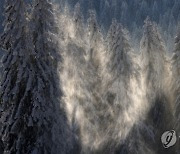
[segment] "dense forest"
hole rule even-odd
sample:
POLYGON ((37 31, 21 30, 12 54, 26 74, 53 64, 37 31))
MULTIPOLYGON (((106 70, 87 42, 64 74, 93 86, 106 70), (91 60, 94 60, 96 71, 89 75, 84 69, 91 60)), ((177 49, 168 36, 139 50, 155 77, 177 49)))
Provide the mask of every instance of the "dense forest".
POLYGON ((111 24, 112 19, 114 18, 124 26, 131 32, 131 40, 132 44, 137 52, 139 51, 139 43, 143 33, 142 28, 144 21, 148 15, 153 21, 154 21, 158 24, 159 30, 164 40, 167 45, 167 49, 170 53, 173 50, 174 46, 174 39, 173 39, 177 31, 177 26, 180 19, 180 1, 178 0, 122 0, 64 0, 55 0, 58 1, 63 7, 63 5, 67 5, 73 8, 78 1, 81 5, 83 13, 86 18, 88 17, 88 9, 94 9, 96 10, 97 18, 100 24, 103 28, 104 29, 104 33, 106 33, 108 29, 111 24))
POLYGON ((6 0, 0 2, 0 12, 4 12, 0 19, 1 25, 0 47, 2 51, 0 86, 0 154, 126 154, 179 154, 180 150, 180 46, 180 0, 63 0, 6 0), (167 131, 175 133, 168 136, 163 141, 162 134, 167 131), (172 137, 176 139, 172 145, 172 137))
MULTIPOLYGON (((100 25, 103 30, 103 33, 107 33, 108 28, 111 24, 112 19, 114 18, 124 26, 131 32, 131 41, 137 52, 139 51, 139 43, 143 33, 142 27, 147 16, 148 16, 154 21, 158 24, 159 30, 167 46, 168 51, 172 53, 172 51, 174 48, 174 38, 176 34, 177 30, 177 26, 180 19, 180 1, 178 0, 122 0, 52 0, 58 3, 61 7, 61 9, 64 9, 66 5, 70 7, 71 13, 75 5, 78 1, 80 3, 82 12, 86 20, 88 17, 88 9, 92 9, 96 10, 97 19, 100 25)), ((4 0, 1 0, 0 5, 0 11, 2 12, 3 8, 4 0)), ((0 18, 0 23, 2 23, 3 17, 1 13, 0 18)), ((25 0, 31 5, 32 0, 25 0)), ((2 31, 2 25, 0 25, 0 31, 2 31)))

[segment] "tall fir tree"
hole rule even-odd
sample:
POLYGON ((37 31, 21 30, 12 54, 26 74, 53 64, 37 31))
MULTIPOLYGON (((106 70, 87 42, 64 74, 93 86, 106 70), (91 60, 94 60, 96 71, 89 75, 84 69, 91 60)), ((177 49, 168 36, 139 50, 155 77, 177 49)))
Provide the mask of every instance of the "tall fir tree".
MULTIPOLYGON (((179 136, 180 132, 180 78, 179 80, 180 72, 180 27, 179 25, 177 35, 175 39, 175 49, 174 54, 172 58, 173 70, 172 68, 173 74, 173 80, 172 89, 174 98, 174 102, 172 103, 175 103, 174 109, 176 121, 175 126, 175 128, 177 132, 177 136, 179 136)), ((178 147, 177 148, 177 153, 179 149, 180 151, 180 146, 178 147)), ((179 144, 179 140, 178 143, 176 144, 179 144)))
POLYGON ((79 47, 82 47, 78 49, 81 54, 79 57, 80 59, 76 63, 76 64, 80 62, 82 63, 78 66, 82 69, 76 68, 79 78, 78 80, 81 79, 80 85, 82 89, 81 88, 81 93, 77 93, 79 98, 78 105, 79 113, 83 114, 83 121, 81 117, 76 117, 78 118, 77 120, 79 124, 80 130, 80 135, 82 146, 82 150, 85 154, 88 151, 93 152, 97 148, 99 144, 98 141, 101 144, 99 132, 100 132, 99 125, 100 125, 98 121, 100 113, 103 114, 100 111, 101 104, 100 103, 100 96, 98 90, 100 83, 97 82, 101 81, 99 79, 98 71, 100 63, 99 54, 101 50, 102 42, 102 36, 96 18, 95 12, 91 11, 90 12, 90 13, 87 24, 87 35, 84 35, 84 44, 79 47))
POLYGON ((117 23, 117 21, 115 20, 113 20, 112 24, 108 32, 106 40, 106 45, 107 43, 106 50, 107 50, 106 52, 108 59, 106 62, 107 67, 109 74, 112 81, 121 76, 125 76, 129 79, 132 74, 135 75, 135 66, 132 65, 133 61, 132 56, 132 49, 129 43, 130 42, 129 39, 127 32, 123 27, 121 24, 117 23))
MULTIPOLYGON (((3 59, 4 70, 3 76, 1 82, 1 121, 2 125, 1 136, 4 143, 5 152, 13 153, 20 152, 21 144, 20 144, 22 136, 23 132, 19 133, 26 117, 21 117, 21 114, 25 111, 22 111, 23 102, 28 100, 24 98, 28 92, 28 88, 26 88, 27 82, 32 82, 28 75, 29 70, 23 71, 29 55, 27 44, 27 26, 25 6, 24 2, 22 0, 18 1, 6 1, 5 3, 5 15, 4 28, 4 32, 1 37, 1 47, 7 51, 7 52, 3 59)), ((29 137, 28 132, 25 136, 29 137)), ((27 112, 29 110, 24 108, 27 112)), ((23 106, 26 107, 26 105, 23 106)))
POLYGON ((58 30, 57 20, 57 16, 54 14, 56 13, 55 6, 53 5, 51 0, 47 0, 43 1, 41 0, 37 0, 39 1, 32 1, 34 2, 34 6, 32 16, 32 20, 31 24, 33 33, 33 42, 35 46, 35 50, 39 50, 40 54, 39 56, 43 55, 43 53, 46 57, 47 58, 51 58, 51 61, 56 65, 55 68, 57 68, 57 63, 60 59, 59 55, 57 51, 58 49, 58 44, 57 35, 59 28, 58 30), (43 49, 45 49, 49 52, 43 52, 43 49))
POLYGON ((166 63, 165 48, 161 37, 158 31, 156 24, 151 22, 149 18, 148 17, 145 21, 143 39, 142 37, 141 44, 141 49, 140 47, 141 53, 141 59, 143 68, 142 69, 144 72, 146 76, 147 85, 151 86, 154 89, 158 90, 163 88, 163 81, 166 76, 165 75, 166 67, 166 63))
POLYGON ((97 21, 96 12, 95 10, 89 10, 89 17, 87 21, 87 42, 88 46, 87 49, 88 49, 87 51, 90 56, 89 58, 92 60, 90 60, 92 65, 94 66, 97 70, 100 65, 100 57, 102 53, 101 51, 103 47, 103 38, 101 30, 97 21))
MULTIPOLYGON (((65 26, 67 27, 67 31, 65 31, 65 33, 67 32, 65 41, 63 44, 63 51, 64 49, 62 56, 62 67, 60 75, 61 81, 62 81, 63 99, 62 99, 65 106, 69 123, 70 123, 71 129, 75 138, 74 139, 76 145, 74 151, 71 152, 74 153, 80 153, 80 143, 84 142, 83 136, 84 138, 87 134, 82 135, 83 130, 82 130, 85 126, 89 127, 89 124, 85 117, 84 108, 85 106, 90 108, 91 104, 91 93, 89 88, 88 87, 88 77, 86 61, 85 56, 85 48, 86 50, 85 43, 85 35, 83 19, 81 12, 79 3, 77 3, 75 8, 73 17, 72 17, 65 12, 64 16, 66 16, 68 20, 64 20, 65 22, 65 26)), ((81 145, 82 147, 83 149, 83 145, 81 145)))
MULTIPOLYGON (((121 148, 119 146, 124 144, 124 140, 127 138, 129 133, 130 133, 133 126, 139 119, 139 114, 135 114, 136 110, 134 103, 138 103, 132 99, 133 92, 132 87, 132 80, 134 84, 138 75, 138 67, 137 63, 134 63, 132 51, 132 49, 129 43, 129 39, 126 30, 114 19, 107 34, 106 41, 106 51, 105 55, 106 59, 104 61, 104 69, 102 73, 102 80, 104 93, 103 98, 104 102, 108 105, 107 110, 104 114, 105 114, 106 128, 109 133, 109 140, 110 142, 108 147, 112 147, 109 149, 114 149, 114 153, 118 148, 119 153, 121 148), (128 118, 124 115, 128 114, 128 118)), ((127 145, 129 142, 127 140, 127 145)))
MULTIPOLYGON (((74 23, 75 35, 78 39, 79 40, 81 40, 82 41, 84 38, 85 33, 84 28, 85 30, 84 23, 84 18, 81 10, 80 3, 78 3, 75 5, 73 19, 74 23)), ((81 43, 83 42, 79 42, 81 43)))
MULTIPOLYGON (((73 147, 72 143, 73 135, 70 130, 67 122, 65 112, 64 114, 64 109, 63 105, 61 101, 62 92, 60 88, 61 88, 61 84, 59 80, 59 63, 61 66, 61 53, 59 53, 59 43, 57 39, 57 34, 59 31, 58 27, 55 7, 52 1, 46 0, 39 0, 34 2, 34 7, 32 15, 31 23, 32 27, 32 38, 37 58, 37 64, 36 64, 39 68, 39 70, 44 78, 44 84, 49 87, 49 94, 50 100, 54 106, 54 108, 52 108, 52 112, 54 112, 54 116, 52 113, 45 115, 48 117, 53 117, 52 122, 51 120, 52 126, 52 130, 55 136, 53 136, 55 140, 54 147, 51 145, 51 153, 67 153, 71 151, 73 147), (38 61, 38 59, 41 59, 41 65, 38 61), (48 78, 45 77, 49 74, 48 78), (54 121, 54 126, 52 125, 54 121)), ((43 101, 48 103, 46 109, 50 108, 52 106, 46 100, 43 101), (48 105, 49 104, 49 108, 48 105)), ((49 132, 50 127, 47 125, 45 125, 45 129, 49 132)))
POLYGON ((98 56, 102 49, 98 47, 102 46, 100 29, 98 26, 95 14, 94 12, 90 13, 90 18, 89 16, 87 30, 87 34, 79 35, 82 27, 76 27, 80 24, 83 24, 81 20, 82 18, 80 14, 78 6, 77 5, 74 14, 74 25, 75 33, 76 37, 69 37, 68 41, 66 42, 66 46, 65 51, 63 55, 63 72, 61 76, 63 87, 64 96, 63 98, 64 102, 65 102, 69 120, 72 125, 72 129, 76 131, 75 133, 79 136, 81 143, 82 148, 82 152, 85 153, 88 151, 92 154, 98 146, 102 143, 101 139, 101 135, 99 135, 101 131, 99 127, 100 125, 99 121, 100 115, 103 116, 103 112, 100 111, 101 106, 101 102, 100 95, 98 90, 100 83, 97 83, 100 81, 98 72, 100 63, 97 54, 98 56))
POLYGON ((35 20, 33 30, 31 25, 29 28, 26 13, 26 8, 23 0, 19 0, 17 1, 6 1, 6 16, 4 33, 2 41, 3 42, 3 46, 7 51, 7 53, 3 60, 4 72, 1 84, 1 118, 2 128, 1 135, 4 143, 5 153, 25 153, 23 154, 38 153, 40 154, 45 153, 67 153, 71 147, 71 139, 67 137, 72 135, 71 134, 66 123, 64 114, 62 109, 60 109, 59 98, 61 94, 58 87, 59 85, 56 73, 56 62, 52 63, 55 58, 55 51, 52 43, 53 39, 49 36, 56 35, 51 31, 52 21, 47 22, 46 20, 53 18, 53 13, 51 9, 52 4, 47 1, 37 1, 33 11, 32 20, 33 21, 35 20), (50 50, 49 46, 53 46, 50 50), (46 25, 42 22, 48 23, 46 25), (38 26, 39 23, 42 27, 38 26))
MULTIPOLYGON (((141 41, 141 51, 142 71, 144 82, 145 87, 146 85, 146 91, 145 91, 148 104, 149 104, 148 110, 149 110, 147 114, 146 119, 144 122, 147 127, 151 129, 153 133, 149 134, 149 137, 145 136, 143 137, 148 138, 147 144, 151 145, 152 146, 155 153, 174 153, 175 148, 171 148, 168 152, 163 148, 162 144, 159 139, 160 139, 162 134, 167 130, 169 130, 173 129, 174 122, 174 118, 172 114, 173 112, 171 104, 167 96, 167 91, 168 87, 167 82, 167 75, 168 77, 167 70, 168 66, 167 65, 167 59, 165 55, 165 49, 161 37, 155 24, 151 22, 149 18, 147 18, 145 22, 144 28, 144 32, 143 37, 141 41)), ((147 140, 146 138, 145 141, 147 140)))

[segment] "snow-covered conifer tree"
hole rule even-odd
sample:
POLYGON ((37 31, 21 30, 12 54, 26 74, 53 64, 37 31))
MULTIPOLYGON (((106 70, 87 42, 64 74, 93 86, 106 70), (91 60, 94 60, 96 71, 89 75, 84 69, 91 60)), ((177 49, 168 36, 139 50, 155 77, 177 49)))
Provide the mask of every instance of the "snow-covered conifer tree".
POLYGON ((75 6, 73 19, 74 21, 75 36, 75 37, 79 39, 76 40, 80 40, 84 39, 85 32, 84 29, 85 29, 84 24, 84 20, 83 15, 81 11, 81 8, 79 3, 78 2, 75 6))
POLYGON ((156 23, 152 23, 148 17, 145 22, 144 28, 144 32, 143 37, 141 41, 141 54, 142 68, 146 76, 146 79, 147 85, 151 86, 153 89, 158 91, 158 90, 163 88, 163 82, 165 77, 166 69, 166 65, 165 48, 163 44, 163 42, 155 24, 156 23))
POLYGON ((90 10, 89 13, 89 17, 87 21, 87 42, 88 46, 87 49, 88 49, 87 51, 90 57, 88 57, 92 60, 90 60, 92 64, 96 68, 98 68, 100 64, 100 57, 102 53, 103 47, 103 38, 100 27, 99 27, 96 17, 96 12, 94 10, 90 10))
MULTIPOLYGON (((14 7, 18 5, 7 0, 4 5, 5 11, 4 10, 5 19, 3 23, 4 29, 4 31, 2 35, 1 36, 1 45, 0 43, 2 49, 9 50, 7 49, 11 48, 13 40, 14 39, 12 35, 13 34, 12 27, 16 24, 15 20, 16 22, 16 16, 14 15, 13 17, 13 13, 14 14, 17 14, 18 10, 14 7), (17 13, 14 13, 15 12, 17 13)), ((17 29, 17 26, 16 27, 17 29)))
MULTIPOLYGON (((91 96, 90 91, 88 88, 88 80, 87 82, 88 77, 86 63, 84 56, 84 47, 79 45, 78 40, 76 40, 70 39, 66 47, 65 45, 64 52, 62 58, 63 59, 62 64, 62 68, 60 74, 62 88, 63 92, 63 96, 62 100, 65 105, 67 116, 72 131, 74 136, 76 137, 75 140, 78 149, 78 145, 81 140, 82 140, 83 143, 83 137, 81 138, 81 128, 83 127, 85 120, 84 112, 82 108, 82 106, 91 106, 91 96)), ((89 125, 87 121, 86 126, 89 125)), ((75 38, 78 39, 80 38, 75 38)), ((86 135, 85 133, 84 136, 86 135)), ((74 150, 73 153, 75 152, 74 150)))
POLYGON ((26 69, 26 63, 29 56, 27 44, 27 25, 25 7, 25 3, 22 0, 18 1, 6 1, 5 6, 5 11, 4 32, 1 38, 2 43, 2 47, 7 50, 7 52, 3 59, 4 70, 3 77, 1 83, 1 108, 2 112, 1 117, 2 129, 1 133, 3 142, 4 142, 5 152, 13 153, 26 152, 21 149, 23 145, 26 146, 25 141, 26 136, 31 140, 31 139, 28 133, 24 137, 24 131, 23 127, 25 126, 25 121, 27 120, 27 116, 22 116, 26 111, 28 114, 28 109, 29 103, 25 103, 29 98, 27 95, 29 91, 29 86, 31 83, 32 78, 28 75, 30 70, 26 69))
POLYGON ((4 72, 1 84, 1 109, 2 113, 1 118, 1 123, 3 123, 1 134, 4 143, 5 153, 22 153, 26 154, 35 153, 41 154, 48 153, 58 154, 61 153, 63 154, 68 152, 71 148, 71 139, 71 134, 66 123, 64 113, 62 109, 60 109, 59 98, 61 94, 58 87, 59 85, 58 80, 56 77, 56 62, 52 61, 57 57, 54 43, 52 37, 54 34, 53 18, 52 4, 47 1, 37 1, 33 11, 32 20, 35 27, 29 27, 26 15, 26 8, 23 0, 16 1, 6 1, 6 9, 5 32, 2 40, 4 48, 8 51, 6 56, 3 58, 4 72))
POLYGON ((128 37, 127 33, 121 24, 117 23, 114 19, 107 34, 106 43, 106 48, 104 64, 102 75, 103 99, 103 103, 107 105, 106 112, 104 112, 105 119, 106 123, 106 130, 109 136, 107 141, 110 141, 109 146, 113 149, 117 149, 119 145, 123 145, 124 141, 127 137, 131 130, 134 124, 139 120, 140 114, 134 114, 137 110, 134 104, 139 102, 134 102, 132 95, 134 95, 133 90, 132 83, 138 88, 136 79, 138 76, 138 66, 135 62, 132 56, 133 55, 131 46, 130 46, 128 37), (124 115, 128 115, 128 117, 124 115))
MULTIPOLYGON (((149 18, 147 18, 145 22, 144 28, 144 32, 143 37, 141 41, 141 53, 142 71, 144 83, 145 87, 146 87, 146 91, 145 91, 148 104, 148 110, 145 121, 144 122, 147 128, 151 128, 151 135, 150 133, 148 138, 145 134, 145 141, 147 140, 146 144, 152 145, 153 150, 157 153, 165 153, 165 151, 160 140, 161 136, 166 130, 170 130, 173 129, 174 117, 173 119, 172 112, 172 107, 170 102, 168 98, 167 91, 168 87, 167 80, 168 75, 167 73, 168 65, 167 67, 168 62, 166 57, 165 54, 165 49, 161 37, 155 24, 151 22, 149 18), (148 140, 146 139, 149 138, 148 140)), ((171 148, 170 153, 173 153, 174 148, 171 148)))
MULTIPOLYGON (((93 151, 95 147, 99 138, 97 128, 99 124, 97 115, 98 113, 96 98, 95 96, 97 88, 96 86, 97 82, 97 70, 93 60, 94 60, 90 52, 96 52, 98 48, 92 43, 94 40, 85 34, 83 23, 79 5, 77 4, 74 14, 73 21, 74 19, 74 27, 73 27, 75 34, 76 38, 70 36, 65 46, 65 50, 63 54, 63 66, 61 76, 62 85, 63 89, 63 100, 65 104, 68 115, 69 122, 71 123, 72 129, 77 136, 78 134, 81 142, 82 150, 85 154, 88 151, 93 151)), ((96 34, 93 28, 90 32, 97 42, 99 38, 96 38, 96 34)), ((89 24, 93 24, 94 20, 93 23, 87 23, 89 24)), ((97 46, 99 46, 98 42, 97 46)))
MULTIPOLYGON (((54 134, 57 141, 51 148, 52 149, 51 153, 66 153, 71 150, 72 146, 71 144, 72 144, 71 140, 73 136, 72 135, 70 131, 66 122, 66 118, 64 114, 63 108, 59 108, 60 106, 63 107, 61 100, 62 93, 60 88, 61 86, 59 82, 58 68, 57 68, 60 62, 61 62, 61 58, 59 53, 57 35, 58 30, 57 23, 56 24, 57 19, 55 13, 54 7, 51 1, 47 0, 37 0, 39 1, 34 1, 34 8, 32 16, 32 23, 33 31, 32 29, 33 38, 33 42, 35 47, 35 51, 37 54, 37 59, 42 59, 41 64, 37 61, 37 64, 43 76, 44 73, 44 84, 48 86, 49 86, 49 96, 52 101, 52 105, 54 103, 55 106, 54 111, 55 116, 53 117, 55 121, 57 123, 54 128, 58 130, 53 130, 58 134, 54 134), (45 79, 46 74, 48 75, 49 73, 49 79, 45 79)), ((49 109, 51 107, 50 103, 49 105, 49 109)), ((46 116, 52 116, 47 114, 46 116)), ((47 128, 48 130, 48 126, 46 126, 47 128)), ((48 103, 47 106, 48 108, 48 103)))
POLYGON ((180 111, 179 113, 180 109, 180 77, 179 79, 180 73, 180 27, 179 27, 177 35, 175 39, 175 49, 173 57, 173 82, 172 87, 174 94, 174 98, 175 108, 174 108, 176 120, 176 128, 178 132, 176 133, 180 134, 180 111))
POLYGON ((126 76, 128 78, 135 73, 135 68, 132 64, 133 62, 131 54, 132 50, 131 45, 130 47, 129 40, 127 35, 127 31, 124 30, 126 29, 123 29, 122 25, 116 22, 118 21, 114 20, 113 20, 112 24, 108 32, 106 40, 107 48, 106 46, 107 51, 107 55, 109 59, 107 61, 107 67, 111 80, 113 81, 118 77, 122 76, 126 76))
MULTIPOLYGON (((28 112, 28 109, 26 109, 26 104, 28 107, 29 103, 24 103, 28 100, 27 94, 30 88, 26 86, 28 81, 30 85, 31 79, 28 75, 28 70, 24 70, 27 60, 29 53, 26 45, 27 41, 27 23, 26 18, 25 5, 22 0, 18 1, 6 1, 5 3, 5 15, 4 28, 4 32, 1 38, 1 44, 3 49, 7 50, 7 52, 3 59, 4 71, 1 83, 1 113, 2 111, 1 117, 2 129, 1 134, 2 140, 4 143, 5 152, 13 153, 24 152, 21 148, 25 141, 23 129, 24 125, 24 120, 28 117, 21 117, 24 112, 28 112), (21 129, 23 131, 20 133, 21 129)), ((27 132, 26 137, 30 138, 27 132)))
POLYGON ((46 53, 45 54, 42 50, 40 54, 44 54, 46 57, 47 58, 51 58, 53 63, 57 63, 60 57, 59 56, 57 53, 58 47, 57 35, 56 35, 58 32, 57 18, 55 14, 55 6, 53 6, 52 2, 48 0, 43 1, 41 0, 37 0, 39 1, 34 1, 34 10, 32 16, 32 28, 34 32, 33 35, 33 41, 35 45, 35 50, 41 50, 45 48, 48 52, 46 53), (39 36, 38 34, 39 32, 39 36))

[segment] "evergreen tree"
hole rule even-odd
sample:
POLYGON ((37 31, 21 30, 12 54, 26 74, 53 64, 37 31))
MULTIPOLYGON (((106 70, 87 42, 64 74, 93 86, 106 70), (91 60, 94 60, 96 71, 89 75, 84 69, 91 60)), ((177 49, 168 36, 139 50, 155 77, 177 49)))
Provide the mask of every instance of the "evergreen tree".
POLYGON ((5 17, 4 26, 5 24, 4 32, 1 39, 2 43, 2 47, 7 50, 7 52, 3 59, 4 71, 3 77, 1 83, 1 105, 2 113, 1 117, 2 129, 1 133, 5 148, 5 152, 14 153, 27 152, 21 147, 26 145, 28 150, 27 142, 25 140, 26 137, 29 138, 29 141, 33 140, 29 135, 29 133, 24 134, 25 129, 22 127, 26 128, 26 124, 28 121, 29 117, 27 117, 29 108, 30 106, 28 101, 29 97, 27 96, 29 92, 29 84, 31 84, 32 80, 31 76, 29 74, 30 69, 25 69, 27 64, 27 60, 29 56, 29 46, 27 46, 27 23, 26 18, 25 5, 23 1, 6 1, 5 6, 5 17), (25 111, 27 115, 23 117, 25 111))
POLYGON ((89 61, 91 64, 93 68, 94 66, 95 70, 96 68, 97 70, 100 65, 100 59, 102 52, 101 53, 103 46, 103 38, 100 27, 99 27, 96 17, 96 12, 92 10, 90 10, 89 13, 89 17, 87 21, 87 45, 88 45, 87 49, 88 49, 87 51, 89 55, 89 61))
MULTIPOLYGON (((43 1, 41 0, 37 0, 39 1, 34 1, 34 10, 32 16, 32 22, 31 22, 33 33, 33 41, 35 45, 35 51, 38 50, 40 51, 39 56, 42 56, 43 54, 47 57, 45 58, 51 58, 51 60, 54 64, 55 65, 57 65, 57 63, 60 59, 59 55, 57 54, 58 46, 57 35, 58 31, 57 18, 55 14, 55 6, 53 6, 52 2, 47 0, 43 1), (42 52, 45 48, 47 51, 47 53, 42 52), (39 36, 38 34, 39 32, 39 36)), ((57 66, 55 66, 56 69, 57 66)))
POLYGON ((139 119, 139 115, 135 116, 136 109, 134 107, 133 100, 131 96, 133 95, 133 91, 131 85, 132 80, 137 83, 136 78, 138 75, 138 65, 134 61, 132 57, 132 49, 129 43, 129 39, 128 38, 127 33, 121 24, 117 23, 114 19, 112 23, 108 32, 106 40, 106 60, 103 62, 105 63, 102 80, 104 93, 103 99, 107 105, 106 111, 104 115, 106 123, 106 130, 109 134, 109 146, 107 146, 111 149, 117 149, 119 145, 123 145, 126 138, 130 132, 133 126, 137 119, 139 119), (123 115, 127 114, 129 119, 123 115))
POLYGON ((19 0, 17 1, 6 1, 6 16, 4 33, 3 38, 3 46, 8 51, 3 61, 4 68, 4 72, 1 84, 1 114, 2 132, 1 130, 2 139, 4 143, 5 153, 22 153, 26 154, 35 153, 41 154, 42 153, 67 153, 71 146, 71 140, 67 137, 72 135, 71 134, 65 121, 64 112, 60 110, 59 99, 58 81, 55 74, 56 66, 51 64, 52 58, 53 49, 47 48, 52 45, 52 43, 49 35, 53 34, 49 26, 52 26, 51 21, 45 22, 45 20, 52 17, 52 13, 50 9, 51 3, 44 1, 37 1, 37 5, 35 5, 32 20, 36 17, 37 21, 33 24, 41 23, 39 24, 43 27, 35 26, 36 30, 29 31, 32 27, 29 28, 26 14, 25 5, 23 0, 19 0), (31 36, 33 31, 33 33, 32 40, 31 36), (43 24, 43 22, 47 23, 49 24, 43 24))
POLYGON ((154 90, 158 90, 163 88, 162 85, 163 80, 165 76, 164 74, 165 72, 166 63, 165 50, 160 34, 158 33, 157 26, 148 19, 150 18, 147 18, 145 22, 144 28, 144 32, 143 37, 141 41, 141 57, 143 69, 143 71, 145 71, 147 82, 148 85, 153 87, 154 90), (151 82, 152 80, 153 82, 153 83, 151 82))
MULTIPOLYGON (((3 30, 2 23, 3 22, 3 18, 4 17, 0 16, 0 34, 3 30)), ((3 12, 4 0, 2 0, 0 3, 0 11, 3 12)))
MULTIPOLYGON (((96 68, 98 64, 94 64, 94 57, 90 52, 92 53, 97 51, 93 38, 97 40, 95 30, 97 33, 96 27, 97 21, 92 20, 92 23, 88 22, 89 26, 91 24, 91 30, 88 31, 90 36, 85 35, 85 30, 83 30, 84 26, 82 21, 83 17, 81 14, 79 4, 77 4, 75 9, 73 18, 74 26, 73 28, 75 33, 75 37, 69 36, 65 44, 65 50, 63 54, 63 63, 61 76, 63 91, 64 97, 63 95, 63 100, 65 104, 69 122, 74 133, 77 138, 77 142, 81 141, 82 151, 85 153, 92 150, 96 146, 98 134, 97 127, 98 123, 97 116, 98 111, 95 106, 96 102, 95 95, 95 83, 97 79, 96 68), (92 26, 95 22, 95 27, 93 28, 92 26)), ((97 42, 96 45, 100 45, 97 42)))
POLYGON ((75 35, 78 39, 79 40, 83 40, 85 33, 84 28, 85 30, 84 25, 84 18, 81 11, 80 5, 78 2, 75 6, 73 20, 74 20, 75 28, 74 26, 75 31, 75 35))
POLYGON ((86 153, 88 151, 89 151, 93 153, 99 151, 100 147, 104 141, 104 139, 101 134, 102 134, 103 130, 101 130, 100 125, 103 124, 99 122, 102 116, 103 119, 104 107, 101 100, 101 82, 99 72, 100 72, 101 62, 101 55, 103 48, 103 38, 98 24, 96 18, 96 14, 93 10, 89 12, 89 17, 87 21, 87 39, 85 43, 85 56, 84 54, 86 64, 81 64, 85 66, 84 72, 83 73, 85 78, 84 82, 85 86, 84 93, 87 92, 86 95, 86 100, 82 103, 84 104, 80 104, 82 109, 84 113, 84 122, 80 124, 81 130, 82 147, 82 151, 86 153))
POLYGON ((145 22, 144 31, 143 37, 141 43, 141 51, 142 71, 144 79, 144 84, 146 87, 146 91, 145 91, 149 107, 146 120, 144 122, 146 126, 147 127, 151 128, 152 132, 151 135, 143 136, 146 138, 145 141, 147 144, 152 145, 151 149, 152 148, 153 148, 155 153, 174 153, 175 148, 171 148, 168 152, 163 148, 161 143, 159 139, 160 139, 162 134, 167 130, 169 130, 173 129, 174 119, 172 115, 172 107, 169 100, 167 96, 167 91, 168 87, 167 82, 167 60, 165 55, 165 51, 162 40, 159 33, 158 34, 157 26, 148 19, 147 18, 145 22), (147 142, 146 142, 146 141, 148 137, 149 138, 147 142))
POLYGON ((134 69, 132 65, 132 57, 130 56, 132 51, 132 49, 129 43, 129 40, 127 32, 122 26, 121 24, 117 23, 117 21, 115 20, 113 20, 112 24, 108 32, 106 40, 107 48, 106 46, 107 51, 107 55, 109 59, 108 58, 107 66, 109 74, 112 75, 111 79, 114 80, 118 77, 122 76, 123 75, 127 77, 128 78, 130 78, 131 74, 134 73, 134 69))
MULTIPOLYGON (((82 128, 84 128, 84 125, 88 127, 89 123, 86 119, 87 118, 83 118, 79 115, 86 116, 84 112, 85 107, 90 108, 91 104, 90 102, 91 100, 91 95, 88 86, 88 75, 87 71, 88 71, 86 63, 85 54, 85 48, 86 50, 85 43, 85 33, 82 13, 81 12, 79 3, 77 3, 75 7, 74 12, 73 18, 71 18, 66 11, 64 16, 68 17, 67 18, 67 19, 64 26, 69 27, 73 26, 72 27, 73 31, 65 31, 65 33, 69 33, 66 39, 65 43, 63 43, 63 51, 64 49, 62 56, 63 61, 62 62, 62 68, 60 74, 61 82, 62 80, 63 99, 62 99, 66 109, 68 120, 70 124, 74 137, 75 136, 74 141, 76 145, 75 145, 73 153, 79 153, 80 147, 80 141, 84 143, 83 137, 82 128), (81 138, 82 136, 82 140, 80 140, 81 138)), ((62 22, 61 19, 60 22, 62 22)), ((85 137, 86 133, 84 136, 85 137)))
POLYGON ((179 135, 180 132, 180 123, 179 125, 180 119, 180 112, 179 114, 180 108, 180 78, 179 80, 180 72, 180 62, 179 64, 180 60, 180 27, 179 27, 177 35, 175 39, 175 49, 172 61, 173 61, 173 84, 172 86, 174 94, 175 108, 174 107, 175 113, 175 115, 177 119, 176 124, 176 128, 179 135))
MULTIPOLYGON (((57 22, 56 24, 57 18, 55 14, 55 8, 51 1, 45 0, 37 0, 39 1, 34 1, 34 8, 32 16, 32 24, 31 24, 33 28, 32 32, 33 36, 32 35, 33 42, 35 49, 34 49, 36 53, 37 63, 36 65, 39 67, 39 72, 43 73, 42 74, 42 77, 44 81, 44 84, 49 87, 49 98, 55 108, 52 108, 52 113, 45 115, 48 117, 54 116, 52 118, 51 124, 52 122, 52 127, 56 132, 55 136, 54 136, 56 140, 54 146, 50 145, 52 151, 49 153, 66 153, 70 151, 72 147, 72 143, 71 140, 73 136, 72 135, 68 127, 66 120, 65 113, 63 112, 63 108, 59 108, 59 107, 63 107, 61 101, 60 101, 62 94, 60 87, 58 71, 59 62, 61 62, 61 58, 59 53, 57 35, 58 31, 57 22), (38 62, 38 59, 41 59, 41 63, 38 62), (53 126, 53 121, 54 119, 55 126, 53 126), (46 76, 49 74, 48 79, 46 76), (54 115, 50 115, 53 113, 54 111, 54 115)), ((49 126, 44 124, 48 132, 49 130, 49 126)), ((47 109, 52 107, 50 103, 48 108, 48 104, 47 103, 47 109)), ((45 88, 46 90, 47 92, 47 88, 45 88)))
MULTIPOLYGON (((88 134, 85 134, 84 131, 89 131, 89 129, 84 129, 84 127, 88 128, 90 124, 89 123, 86 116, 90 112, 86 113, 91 107, 92 106, 91 101, 92 99, 88 81, 89 77, 87 72, 88 70, 86 65, 86 61, 84 55, 85 53, 83 44, 79 44, 79 39, 81 38, 76 38, 76 40, 72 39, 69 39, 66 46, 65 46, 63 55, 62 56, 63 60, 62 63, 62 67, 60 75, 62 83, 63 97, 62 99, 66 109, 67 117, 71 127, 72 132, 75 137, 76 150, 71 152, 74 153, 78 153, 80 152, 78 148, 80 148, 79 146, 80 142, 84 144, 84 137, 87 137, 88 134)), ((81 145, 83 149, 83 144, 81 145)), ((93 113, 91 116, 93 117, 93 113)))

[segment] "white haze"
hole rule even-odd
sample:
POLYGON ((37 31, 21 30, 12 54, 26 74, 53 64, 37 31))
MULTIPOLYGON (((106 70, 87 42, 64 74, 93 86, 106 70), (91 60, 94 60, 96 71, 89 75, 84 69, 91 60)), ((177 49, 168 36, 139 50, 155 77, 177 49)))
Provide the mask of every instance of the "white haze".
MULTIPOLYGON (((88 29, 88 24, 82 20, 83 25, 78 25, 66 6, 65 10, 58 15, 60 31, 59 34, 59 47, 62 54, 62 65, 60 69, 61 86, 63 91, 63 101, 69 123, 76 136, 81 144, 82 153, 115 153, 119 146, 129 144, 126 146, 130 149, 130 153, 145 154, 143 153, 154 154, 158 151, 145 143, 141 131, 144 130, 147 135, 153 140, 155 134, 153 125, 146 125, 146 119, 150 111, 155 104, 151 103, 159 93, 158 88, 164 89, 170 112, 174 106, 172 102, 174 99, 170 89, 172 79, 171 64, 166 56, 166 63, 165 65, 161 55, 145 55, 142 60, 142 54, 134 54, 133 49, 126 55, 132 63, 130 67, 127 73, 130 73, 128 77, 123 73, 117 75, 112 73, 107 67, 110 57, 108 54, 107 47, 108 37, 107 39, 101 34, 100 30, 95 32, 95 34, 91 34, 88 29), (144 67, 148 67, 150 56, 156 59, 154 61, 155 72, 152 80, 154 85, 147 84, 148 75, 144 67), (112 103, 107 102, 107 97, 108 93, 115 94, 112 103), (135 147, 138 143, 140 147, 135 147), (148 98, 150 94, 152 97, 148 98), (132 132, 135 134, 131 136, 132 132)), ((145 38, 141 40, 146 42, 145 38)))

